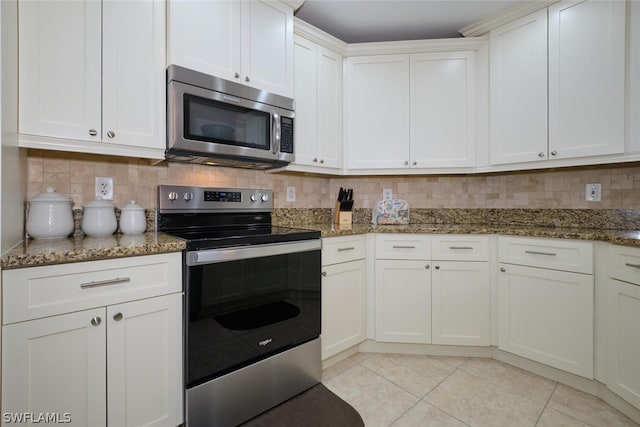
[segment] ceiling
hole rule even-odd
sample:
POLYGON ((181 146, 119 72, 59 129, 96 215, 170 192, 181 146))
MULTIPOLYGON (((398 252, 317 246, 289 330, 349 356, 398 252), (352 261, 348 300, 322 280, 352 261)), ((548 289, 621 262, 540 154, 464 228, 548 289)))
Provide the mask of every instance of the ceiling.
POLYGON ((295 16, 308 23, 348 43, 449 38, 461 37, 458 31, 466 26, 497 14, 513 6, 524 3, 526 0, 305 0, 304 4, 297 10, 295 16))

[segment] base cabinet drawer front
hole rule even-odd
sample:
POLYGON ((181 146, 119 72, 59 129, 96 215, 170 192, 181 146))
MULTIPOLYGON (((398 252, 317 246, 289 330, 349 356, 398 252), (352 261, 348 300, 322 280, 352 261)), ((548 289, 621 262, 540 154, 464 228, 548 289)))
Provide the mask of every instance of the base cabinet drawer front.
POLYGON ((433 260, 468 261, 489 261, 489 237, 480 235, 450 236, 440 236, 436 235, 431 237, 432 247, 432 254, 431 256, 433 260))
POLYGON ((366 339, 366 260, 360 260, 322 267, 322 356, 323 360, 362 342, 366 339))
POLYGON ((490 342, 490 299, 489 262, 470 262, 434 261, 432 272, 432 344, 489 346, 490 342))
POLYGON ((356 260, 365 258, 366 254, 366 250, 365 235, 360 235, 358 236, 332 237, 322 239, 322 265, 328 265, 356 260))
POLYGON ((521 238, 513 237, 498 237, 499 262, 566 271, 593 274, 593 245, 589 242, 582 242, 553 239, 521 238))
POLYGON ((375 245, 376 251, 376 259, 418 260, 427 260, 431 259, 431 237, 429 236, 414 234, 383 234, 376 236, 376 241, 375 245))
POLYGON ((640 285, 640 248, 611 245, 609 247, 609 276, 613 278, 634 284, 640 285))
POLYGON ((499 348, 506 351, 591 379, 593 378, 594 290, 593 276, 582 274, 505 264, 501 263, 498 281, 499 291, 499 348))
POLYGON ((61 420, 68 414, 71 422, 65 425, 82 427, 91 426, 106 426, 106 333, 105 308, 99 308, 9 325, 2 328, 2 406, 3 414, 34 413, 58 413, 61 420))
POLYGON ((181 253, 171 253, 118 259, 86 262, 8 270, 3 272, 3 300, 13 302, 4 306, 3 315, 3 324, 7 324, 101 306, 120 303, 129 300, 146 298, 181 291, 181 253))
POLYGON ((376 260, 376 311, 376 340, 383 342, 412 343, 431 343, 431 274, 428 261, 404 260, 376 260))
POLYGON ((608 284, 608 326, 607 359, 607 386, 615 393, 639 409, 640 406, 640 286, 626 283, 617 280, 609 279, 608 284))

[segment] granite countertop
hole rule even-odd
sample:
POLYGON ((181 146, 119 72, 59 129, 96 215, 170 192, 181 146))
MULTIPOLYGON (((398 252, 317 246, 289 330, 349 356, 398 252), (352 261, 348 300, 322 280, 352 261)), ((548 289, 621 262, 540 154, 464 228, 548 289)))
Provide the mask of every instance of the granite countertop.
POLYGON ((39 240, 26 240, 12 248, 0 258, 0 267, 4 270, 9 269, 85 261, 155 254, 181 251, 186 248, 186 242, 181 239, 161 233, 149 232, 139 235, 130 235, 116 234, 106 237, 99 238, 91 237, 75 237, 63 239, 39 240))
POLYGON ((354 224, 350 226, 342 226, 331 224, 288 224, 287 226, 310 229, 320 231, 322 237, 331 237, 371 233, 410 233, 443 234, 493 234, 532 237, 573 239, 599 241, 628 246, 640 247, 640 230, 625 230, 587 229, 575 227, 545 227, 533 226, 529 227, 508 225, 503 226, 476 224, 420 224, 396 225, 354 224))

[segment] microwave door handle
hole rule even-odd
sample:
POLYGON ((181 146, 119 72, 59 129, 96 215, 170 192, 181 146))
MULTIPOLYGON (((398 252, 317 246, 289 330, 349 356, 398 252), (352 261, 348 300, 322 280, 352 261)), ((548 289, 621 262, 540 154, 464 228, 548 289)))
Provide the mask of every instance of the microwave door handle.
POLYGON ((273 112, 272 116, 273 120, 273 131, 274 135, 272 151, 274 155, 278 154, 280 146, 281 131, 281 127, 279 117, 280 117, 277 112, 273 112))

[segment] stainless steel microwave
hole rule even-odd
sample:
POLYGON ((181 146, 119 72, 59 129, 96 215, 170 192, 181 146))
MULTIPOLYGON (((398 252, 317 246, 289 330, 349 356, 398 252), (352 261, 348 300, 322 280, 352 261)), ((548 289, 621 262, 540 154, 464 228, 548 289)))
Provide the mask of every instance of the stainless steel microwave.
POLYGON ((294 100, 288 98, 171 64, 167 70, 167 160, 259 169, 270 169, 285 166, 294 160, 294 100))

